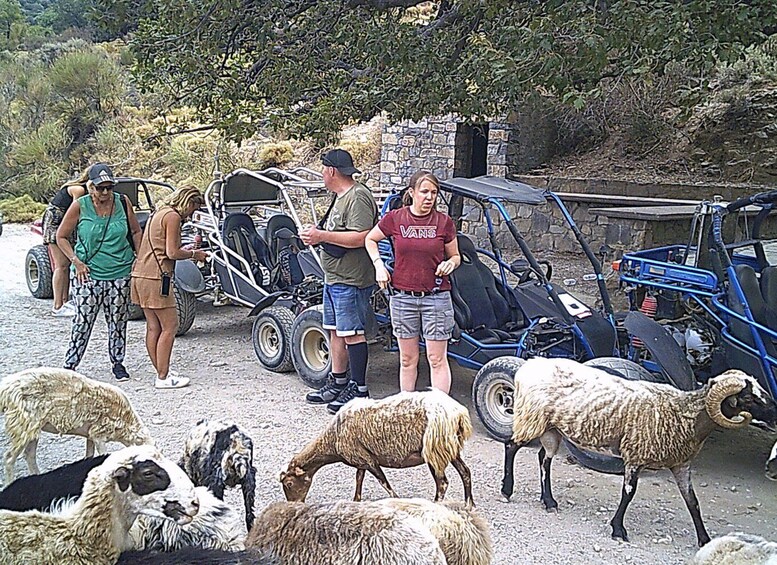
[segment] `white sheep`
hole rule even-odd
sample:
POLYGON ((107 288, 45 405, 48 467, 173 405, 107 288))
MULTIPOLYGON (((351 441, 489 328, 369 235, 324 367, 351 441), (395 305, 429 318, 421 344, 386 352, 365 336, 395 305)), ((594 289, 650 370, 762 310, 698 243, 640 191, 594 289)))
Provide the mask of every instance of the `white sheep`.
POLYGON ((712 379, 700 390, 685 392, 668 385, 626 380, 571 360, 535 358, 527 361, 516 371, 515 380, 513 430, 512 439, 505 445, 505 470, 502 493, 508 500, 513 490, 513 468, 516 450, 538 437, 543 445, 539 451, 542 500, 548 510, 558 508, 551 491, 550 472, 552 458, 558 451, 563 436, 582 448, 611 450, 623 458, 625 469, 620 505, 611 521, 613 538, 628 539, 622 520, 627 507, 635 493, 639 474, 644 469, 670 469, 691 514, 700 547, 710 540, 702 520, 698 502, 691 483, 690 464, 711 432, 717 428, 736 428, 745 426, 754 418, 771 427, 777 422, 777 405, 753 378, 739 371, 732 370, 712 379))
POLYGON ((96 446, 98 453, 105 453, 107 441, 117 441, 127 446, 153 443, 151 436, 125 395, 118 387, 89 379, 71 370, 43 367, 22 371, 5 377, 0 383, 0 412, 5 413, 5 430, 11 446, 4 456, 6 485, 14 479, 14 464, 22 450, 30 473, 39 474, 36 458, 37 444, 41 431, 87 437, 86 457, 92 457, 96 446))
POLYGON ((437 540, 446 558, 448 565, 489 565, 494 554, 487 521, 472 509, 460 502, 448 502, 436 503, 420 498, 407 499, 399 498, 389 498, 363 504, 387 507, 396 511, 401 511, 418 518, 423 525, 428 528, 437 540))
POLYGON ((718 537, 713 539, 696 553, 689 565, 777 565, 777 543, 770 542, 757 536, 737 532, 718 537))
POLYGON ((769 458, 766 463, 765 469, 765 473, 767 478, 773 481, 777 481, 777 443, 776 441, 772 448, 769 458))
POLYGON ((257 518, 246 540, 247 549, 262 552, 286 565, 446 565, 445 557, 437 540, 418 518, 386 506, 363 503, 339 501, 332 503, 312 504, 283 502, 271 504, 257 518))
POLYGON ((473 506, 470 471, 461 458, 462 445, 473 434, 468 410, 443 392, 434 389, 429 391, 400 393, 381 400, 355 399, 343 407, 318 437, 313 440, 294 456, 280 477, 287 501, 304 501, 311 485, 313 476, 324 465, 341 462, 357 469, 355 501, 360 501, 365 472, 369 471, 392 497, 397 497, 380 467, 405 468, 427 463, 436 483, 435 501, 443 499, 448 486, 445 469, 451 462, 463 481, 465 501, 473 506))
POLYGON ((128 532, 133 521, 141 514, 173 519, 182 524, 190 522, 198 510, 199 505, 192 482, 177 465, 161 456, 151 445, 126 448, 110 455, 103 464, 89 472, 81 496, 65 514, 58 515, 31 511, 24 512, 0 511, 0 555, 3 559, 3 565, 28 565, 33 563, 44 565, 114 565, 121 551, 133 547, 128 532))

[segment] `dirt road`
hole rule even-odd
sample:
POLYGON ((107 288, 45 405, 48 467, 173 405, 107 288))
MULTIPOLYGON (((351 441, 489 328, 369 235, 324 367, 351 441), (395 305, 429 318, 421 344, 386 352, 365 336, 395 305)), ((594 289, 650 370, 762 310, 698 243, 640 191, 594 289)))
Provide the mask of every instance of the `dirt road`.
MULTIPOLYGON (((477 421, 476 434, 468 444, 463 458, 472 469, 475 501, 492 526, 496 564, 561 564, 684 563, 696 550, 691 519, 668 472, 645 473, 625 519, 631 543, 611 541, 609 521, 620 499, 620 478, 596 474, 557 457, 553 466, 554 488, 560 511, 548 514, 540 503, 536 449, 525 448, 516 459, 516 494, 508 505, 499 500, 503 446, 488 438, 477 421)), ((121 385, 167 455, 177 460, 188 429, 200 418, 232 418, 247 428, 254 436, 257 473, 257 507, 283 498, 277 474, 293 454, 330 419, 324 408, 307 405, 302 398, 308 389, 294 374, 274 374, 263 369, 256 359, 250 341, 251 321, 246 318, 247 309, 235 307, 216 308, 202 301, 192 331, 177 340, 173 356, 173 368, 192 378, 193 385, 183 390, 157 392, 153 387, 153 372, 143 344, 144 322, 130 322, 126 365, 133 379, 121 385)), ((765 480, 762 467, 774 437, 755 429, 713 434, 695 465, 694 481, 708 529, 713 536, 737 530, 774 538, 777 521, 777 484, 765 480)), ((26 251, 39 241, 24 226, 9 225, 0 240, 0 376, 36 365, 62 365, 70 328, 69 320, 50 317, 51 302, 32 298, 25 285, 23 267, 26 251)), ((310 502, 352 498, 355 471, 338 464, 320 470, 310 492, 310 502)), ((397 391, 397 356, 372 346, 369 376, 372 396, 384 396, 397 391)), ((84 440, 44 435, 38 450, 42 471, 83 456, 84 440)), ((434 497, 434 483, 426 468, 385 471, 396 491, 405 496, 434 497)), ((80 371, 90 377, 111 382, 104 324, 99 320, 80 371)), ((469 406, 473 372, 454 367, 454 397, 469 406)), ((375 480, 365 480, 365 498, 374 499, 386 496, 375 480)), ((461 483, 451 468, 449 498, 463 499, 461 483)), ((17 476, 28 472, 21 458, 17 466, 17 476)), ((242 509, 236 492, 227 499, 242 509)), ((0 449, 6 450, 4 434, 0 430, 0 449)))

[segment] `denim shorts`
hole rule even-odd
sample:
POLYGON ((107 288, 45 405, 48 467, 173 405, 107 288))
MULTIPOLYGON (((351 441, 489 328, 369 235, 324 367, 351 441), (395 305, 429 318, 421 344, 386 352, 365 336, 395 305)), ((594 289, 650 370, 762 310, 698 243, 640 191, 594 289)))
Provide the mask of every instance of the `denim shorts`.
POLYGON ((450 292, 445 291, 436 294, 419 297, 398 293, 394 294, 390 300, 390 311, 393 334, 398 338, 413 338, 421 336, 426 340, 444 341, 450 339, 454 326, 454 314, 450 292))
POLYGON ((323 301, 323 328, 336 331, 336 336, 345 337, 364 334, 370 323, 371 304, 370 299, 374 290, 374 285, 360 290, 357 286, 339 283, 324 286, 323 301))

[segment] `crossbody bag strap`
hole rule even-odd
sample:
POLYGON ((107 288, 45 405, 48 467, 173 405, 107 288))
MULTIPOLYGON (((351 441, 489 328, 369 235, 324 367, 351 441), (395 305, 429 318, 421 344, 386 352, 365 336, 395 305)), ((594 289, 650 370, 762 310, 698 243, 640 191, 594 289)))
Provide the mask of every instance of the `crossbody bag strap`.
POLYGON ((333 197, 329 205, 327 210, 324 215, 321 219, 318 224, 318 228, 322 230, 325 229, 325 224, 335 204, 337 199, 337 195, 333 195, 333 197))
MULTIPOLYGON (((108 227, 113 217, 115 209, 115 197, 112 201, 111 211, 106 222, 99 242, 96 249, 94 251, 84 262, 87 266, 100 250, 102 246, 106 236, 108 227)), ((97 212, 96 207, 95 209, 95 215, 97 212)))
MULTIPOLYGON (((157 256, 151 241, 151 237, 150 233, 151 229, 151 224, 154 216, 156 212, 151 214, 147 223, 145 232, 146 232, 149 245, 152 255, 157 263, 160 274, 162 277, 165 273, 161 263, 157 256)), ((165 216, 171 212, 175 212, 177 215, 177 210, 171 209, 164 214, 160 220, 160 222, 163 222, 165 216)), ((169 275, 173 275, 170 272, 169 275)))

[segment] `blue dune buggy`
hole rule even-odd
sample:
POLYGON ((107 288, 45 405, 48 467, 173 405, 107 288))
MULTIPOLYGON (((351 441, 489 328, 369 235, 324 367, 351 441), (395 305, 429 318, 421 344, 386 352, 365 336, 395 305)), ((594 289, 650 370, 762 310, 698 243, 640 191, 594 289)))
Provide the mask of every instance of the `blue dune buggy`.
MULTIPOLYGON (((741 198, 728 204, 717 201, 700 203, 695 212, 689 242, 625 254, 620 264, 621 281, 626 284, 632 309, 655 312, 654 316, 682 347, 697 376, 702 381, 729 368, 738 368, 758 378, 762 386, 777 398, 777 281, 777 257, 770 257, 771 246, 762 234, 768 228, 774 231, 775 217, 771 215, 777 201, 777 190, 741 198)), ((649 362, 653 353, 640 348, 632 348, 632 358, 649 362)))

